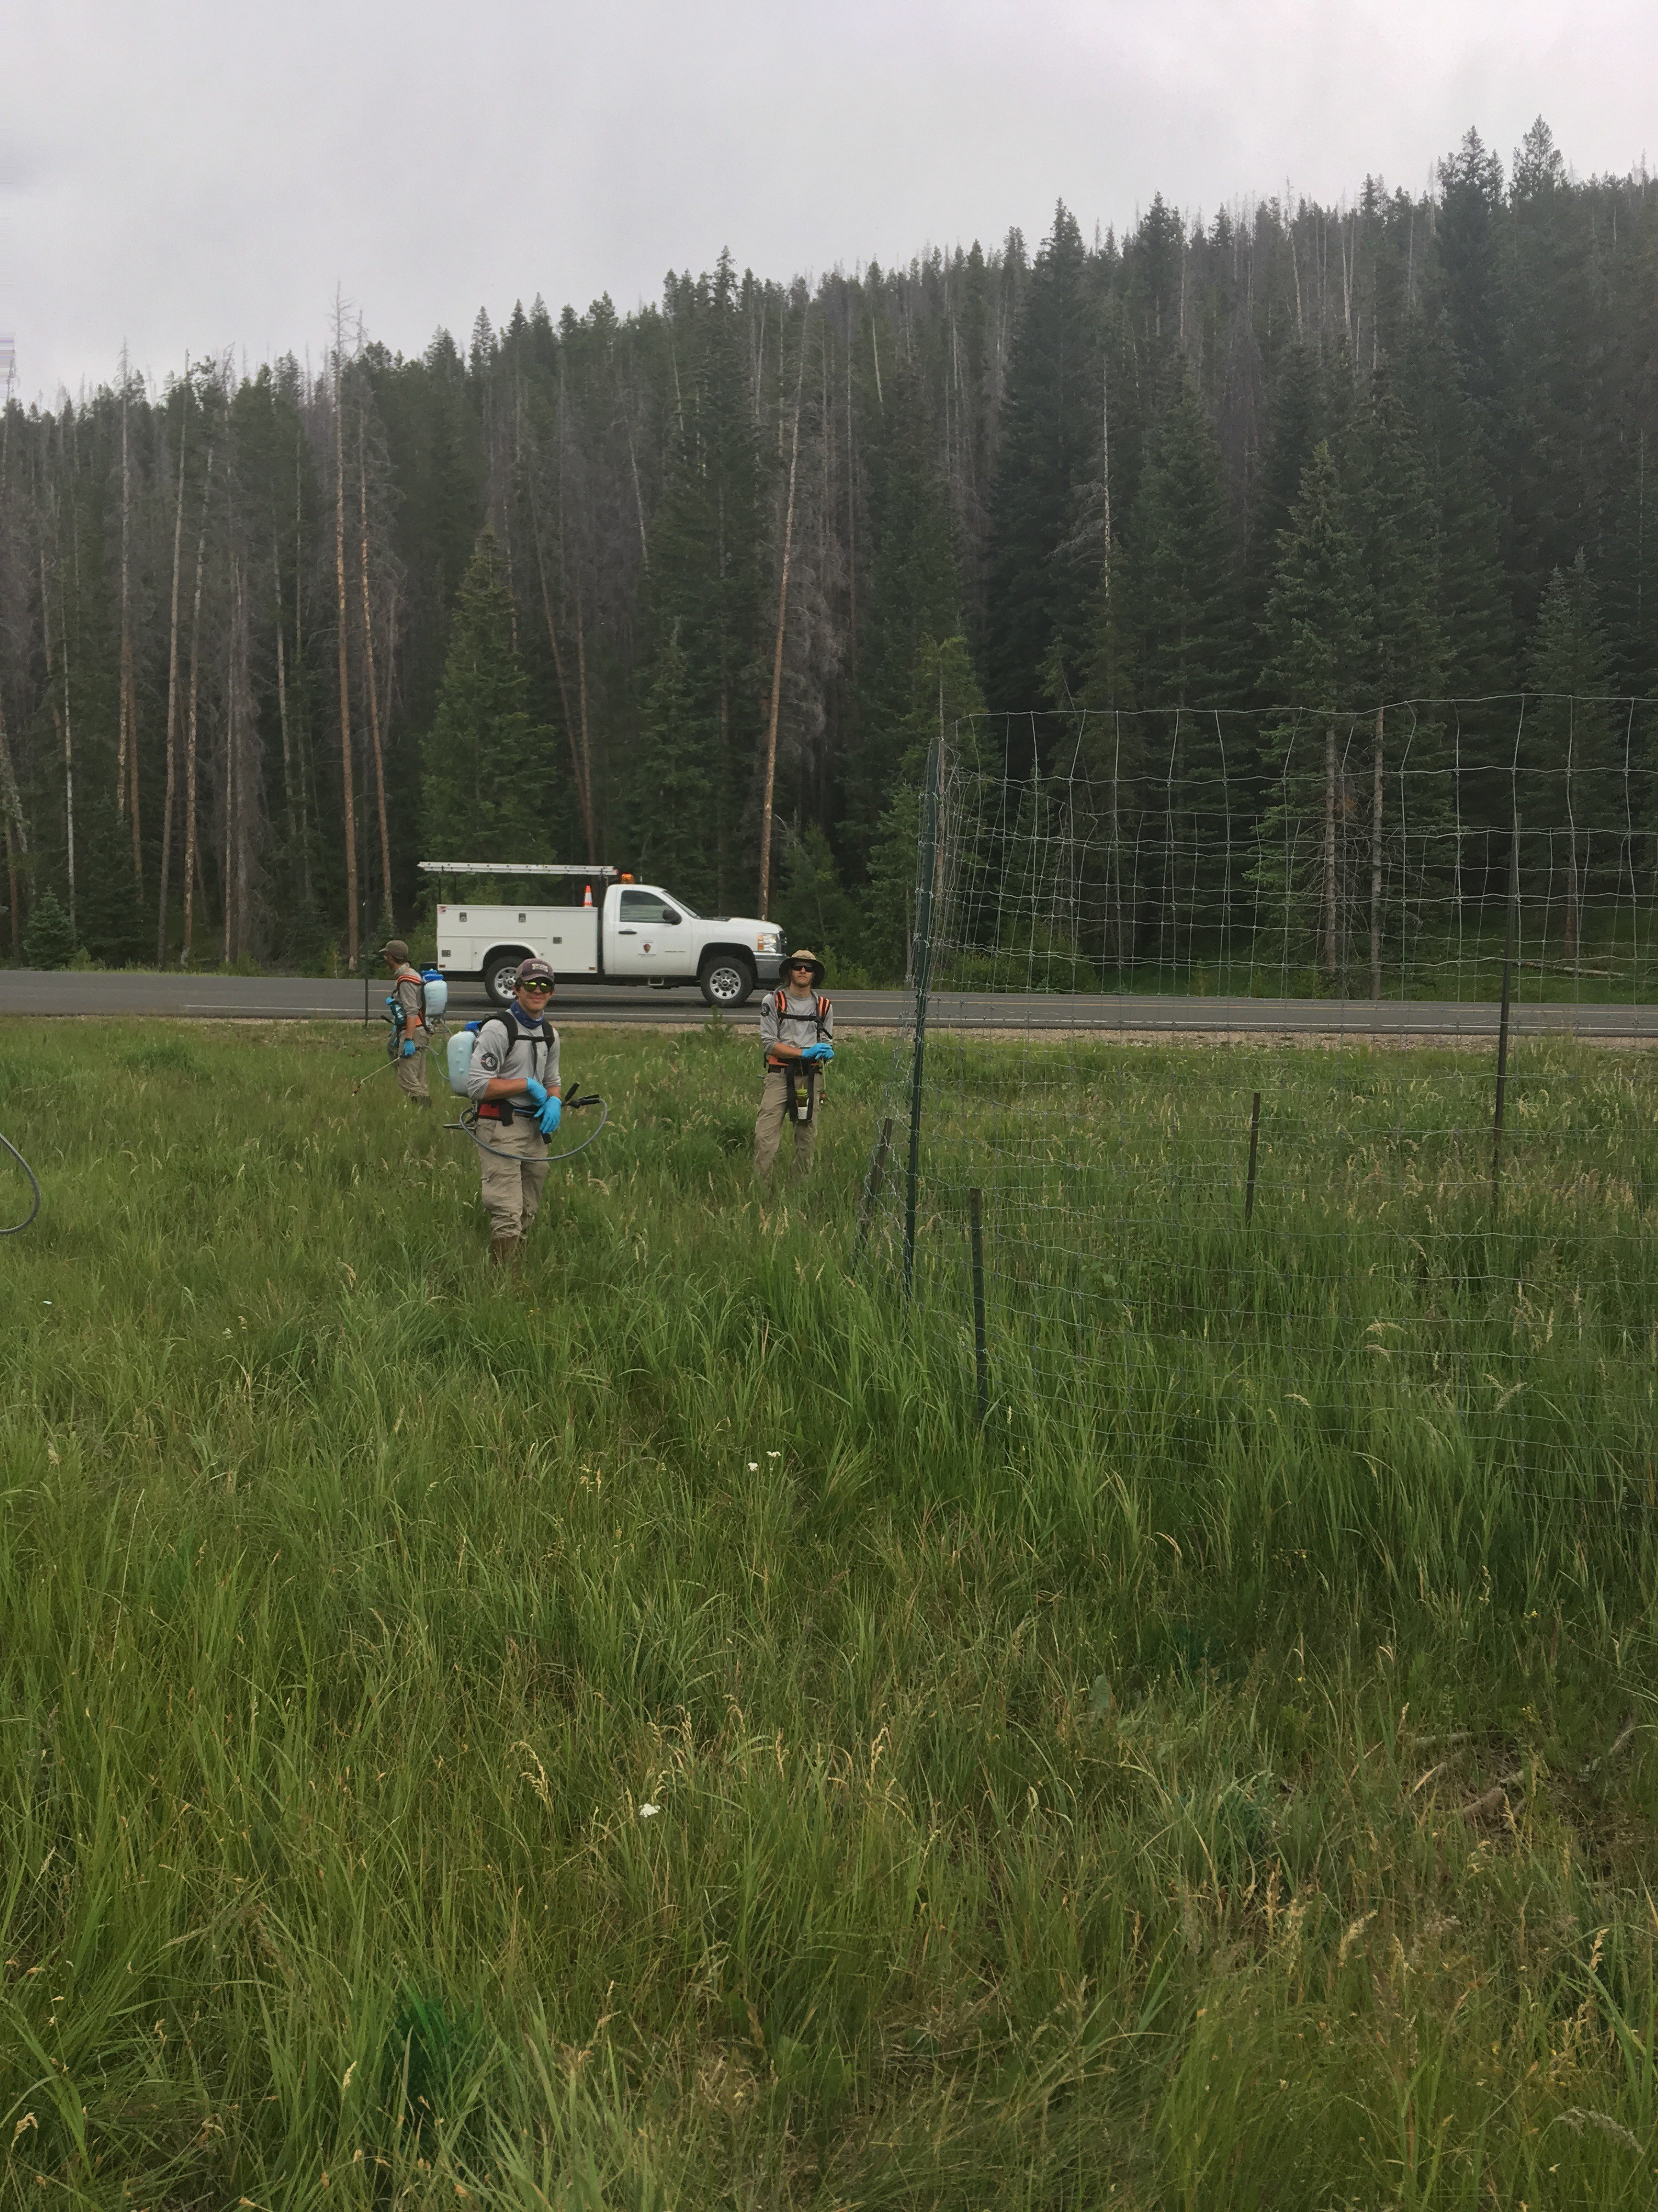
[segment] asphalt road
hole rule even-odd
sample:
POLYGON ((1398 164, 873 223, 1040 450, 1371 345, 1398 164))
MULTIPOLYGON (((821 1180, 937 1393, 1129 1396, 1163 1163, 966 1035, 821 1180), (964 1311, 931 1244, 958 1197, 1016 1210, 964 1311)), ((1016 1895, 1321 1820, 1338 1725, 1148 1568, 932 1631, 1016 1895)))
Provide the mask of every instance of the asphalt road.
MULTIPOLYGON (((930 1002, 929 1023, 938 1027, 1041 1030, 1084 1029, 1142 1035, 1287 1035, 1422 1039, 1495 1037, 1499 1017, 1496 1004, 1096 994, 1074 997, 1048 994, 938 994, 930 1002)), ((0 1016, 363 1020, 364 986, 306 978, 155 975, 123 970, 105 974, 0 970, 0 1016)), ((558 989, 556 1018, 562 1024, 683 1026, 708 1018, 695 987, 668 990, 569 984, 558 989)), ((1520 1034, 1569 1033, 1593 1039, 1658 1039, 1658 1006, 1540 1004, 1514 1008, 1514 1028, 1520 1034)), ((843 1029, 893 1029, 908 1018, 911 996, 903 991, 851 990, 834 993, 837 1020, 843 1029)), ((450 1002, 453 1017, 465 1019, 487 1010, 481 986, 452 986, 450 1002)), ((384 985, 375 978, 368 995, 370 1018, 383 1014, 384 985)), ((729 1018, 744 1025, 758 1023, 758 998, 729 1018)))

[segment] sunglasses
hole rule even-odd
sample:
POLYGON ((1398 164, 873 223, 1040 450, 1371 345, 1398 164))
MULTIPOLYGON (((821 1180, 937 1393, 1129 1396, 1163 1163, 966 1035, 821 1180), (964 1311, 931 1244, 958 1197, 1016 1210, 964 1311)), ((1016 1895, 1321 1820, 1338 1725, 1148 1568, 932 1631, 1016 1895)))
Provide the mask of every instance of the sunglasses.
POLYGON ((814 963, 808 962, 792 962, 788 963, 790 972, 811 974, 814 970, 814 963))
POLYGON ((518 988, 525 993, 546 995, 551 993, 554 988, 551 982, 540 980, 531 980, 519 984, 518 988))

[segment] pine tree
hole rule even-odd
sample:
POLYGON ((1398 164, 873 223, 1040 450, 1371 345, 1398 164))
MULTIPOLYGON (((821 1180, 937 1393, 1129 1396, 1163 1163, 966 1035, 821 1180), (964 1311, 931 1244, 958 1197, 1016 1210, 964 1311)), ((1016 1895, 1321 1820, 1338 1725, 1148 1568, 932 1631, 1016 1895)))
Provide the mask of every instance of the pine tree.
POLYGON ((1465 701, 1492 697, 1514 688, 1512 617, 1501 563, 1500 521, 1471 406, 1462 392, 1448 339, 1437 325, 1422 320, 1412 326, 1400 361, 1399 388, 1414 427, 1433 523, 1435 546, 1435 607, 1445 654, 1441 680, 1448 696, 1465 701))
POLYGON ((1271 392, 1266 441, 1256 501, 1250 518, 1252 615, 1260 620, 1272 580, 1280 532, 1289 526, 1305 469, 1320 439, 1328 435, 1328 411, 1320 359, 1315 348, 1297 337, 1284 349, 1271 392))
POLYGON ((1342 455, 1342 496, 1354 548, 1362 635, 1351 678, 1360 704, 1380 705, 1391 700, 1433 697, 1441 682, 1445 645, 1435 600, 1434 520, 1424 471, 1412 428, 1384 368, 1350 422, 1342 455))
POLYGON ((422 810, 424 839, 434 857, 537 860, 552 858, 546 802, 556 776, 552 733, 531 718, 525 672, 512 645, 513 607, 503 578, 501 550, 492 531, 484 529, 461 586, 434 720, 425 744, 422 810))
POLYGON ((713 905, 718 895, 715 855, 707 831, 720 768, 718 723, 693 696, 688 658, 680 642, 680 624, 676 622, 656 656, 642 714, 633 797, 634 847, 638 867, 698 904, 713 905))
POLYGON ((1099 360, 1086 284, 1086 254, 1076 221, 1061 204, 1030 275, 1014 343, 1002 416, 1000 453, 992 506, 992 547, 987 587, 987 686, 993 708, 1014 715, 1040 711, 1047 703, 1042 670, 1056 629, 1081 622, 1078 596, 1089 585, 1062 552, 1071 534, 1074 487, 1098 464, 1099 360))
MULTIPOLYGON (((713 871, 714 904, 726 908, 749 875, 740 845, 743 806, 762 726, 763 602, 770 597, 762 579, 762 479, 736 276, 728 255, 722 255, 715 276, 686 303, 686 352, 666 483, 653 537, 646 610, 653 643, 646 692, 654 690, 663 655, 680 654, 671 683, 708 780, 694 824, 713 871)), ((635 833, 647 835, 654 826, 657 802, 635 784, 635 833)))
POLYGON ((913 702, 917 669, 943 639, 960 633, 961 606, 944 484, 938 468, 925 392, 914 370, 902 367, 890 381, 880 460, 875 544, 866 595, 867 642, 862 655, 858 746, 842 765, 837 841, 850 872, 862 873, 868 865, 872 838, 885 810, 913 702))
POLYGON ((1294 943, 1311 947, 1326 982, 1333 982, 1345 957, 1345 824, 1357 810, 1347 745, 1366 640, 1365 596, 1360 555, 1329 443, 1321 441, 1314 451, 1288 529, 1281 535, 1278 568, 1266 610, 1266 636, 1272 676, 1286 704, 1306 710, 1281 725, 1270 739, 1271 799, 1265 814, 1256 880, 1278 910, 1286 959, 1294 943))
POLYGON ((1242 690, 1243 635, 1234 539, 1217 443, 1207 412, 1192 380, 1183 376, 1159 426, 1154 458, 1143 483, 1132 538, 1140 611, 1139 696, 1143 707, 1236 707, 1242 690))
POLYGON ((1622 723, 1606 696, 1611 688, 1611 656, 1595 591, 1581 550, 1569 569, 1556 568, 1549 579, 1527 658, 1527 707, 1516 758, 1519 773, 1513 801, 1521 830, 1522 876, 1527 894, 1545 900, 1545 936, 1559 927, 1567 959, 1580 957, 1587 898, 1592 890, 1613 883, 1627 860, 1625 838, 1629 824, 1620 747, 1622 723))
POLYGON ((972 742, 971 719, 983 714, 984 702, 963 636, 925 642, 914 668, 909 709, 895 738, 896 772, 872 845, 865 907, 867 923, 859 955, 877 980, 896 981, 906 974, 911 929, 923 785, 929 750, 942 728, 952 742, 972 742))
POLYGON ((65 911, 50 888, 41 891, 33 901, 21 937, 21 955, 25 967, 50 970, 67 969, 76 952, 76 936, 65 911))
POLYGON ((1501 160, 1485 149, 1476 131, 1469 130, 1456 154, 1440 164, 1442 195, 1436 228, 1439 262, 1444 272, 1450 336, 1479 429, 1494 453, 1502 441, 1500 411, 1508 381, 1504 301, 1500 264, 1500 241, 1503 176, 1501 160))

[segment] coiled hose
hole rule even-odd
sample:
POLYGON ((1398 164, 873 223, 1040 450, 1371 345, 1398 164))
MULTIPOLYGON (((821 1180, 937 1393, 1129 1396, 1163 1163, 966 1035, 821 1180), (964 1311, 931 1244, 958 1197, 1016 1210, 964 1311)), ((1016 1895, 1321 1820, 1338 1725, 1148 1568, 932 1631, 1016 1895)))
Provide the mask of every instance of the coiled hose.
POLYGON ((9 1236, 19 1233, 31 1224, 39 1212, 41 1203, 40 1187, 33 1170, 21 1153, 3 1135, 0 1135, 0 1143, 22 1169, 32 1188, 33 1203, 27 1214, 17 1224, 0 1229, 0 1236, 9 1236))
MULTIPOLYGON (((608 1103, 603 1097, 595 1094, 582 1097, 569 1096, 563 1100, 564 1112, 574 1112, 597 1104, 602 1109, 598 1125, 581 1143, 561 1153, 546 1155, 544 1164, 549 1165, 574 1158, 591 1146, 603 1131, 608 1121, 608 1103)), ((477 1109, 459 1121, 445 1124, 445 1127, 465 1134, 484 1153, 522 1164, 522 1155, 506 1152, 484 1142, 476 1131, 477 1109)))

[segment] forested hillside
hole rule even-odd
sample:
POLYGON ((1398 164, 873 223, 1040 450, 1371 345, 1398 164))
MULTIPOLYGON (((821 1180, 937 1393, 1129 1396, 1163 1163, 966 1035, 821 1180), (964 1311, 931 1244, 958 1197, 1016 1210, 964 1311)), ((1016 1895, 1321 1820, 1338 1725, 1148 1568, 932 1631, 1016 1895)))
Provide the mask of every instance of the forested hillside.
POLYGON ((1647 525, 1648 441, 1658 404, 1658 187, 1643 174, 1575 180, 1540 122, 1508 168, 1471 133, 1423 198, 1367 183, 1351 207, 1273 202, 1197 220, 1156 199, 1130 234, 1086 239, 1064 206, 1034 252, 1022 238, 789 284, 734 269, 669 276, 659 307, 480 313, 464 350, 443 331, 416 359, 392 356, 339 310, 319 368, 191 361, 159 392, 129 375, 52 412, 9 406, 0 443, 0 787, 10 891, 0 927, 10 957, 47 893, 98 959, 354 964, 385 916, 419 921, 421 858, 602 859, 658 876, 707 909, 765 908, 872 975, 900 970, 920 757, 942 709, 1265 708, 1539 690, 1649 695, 1658 690, 1658 534, 1647 525))

